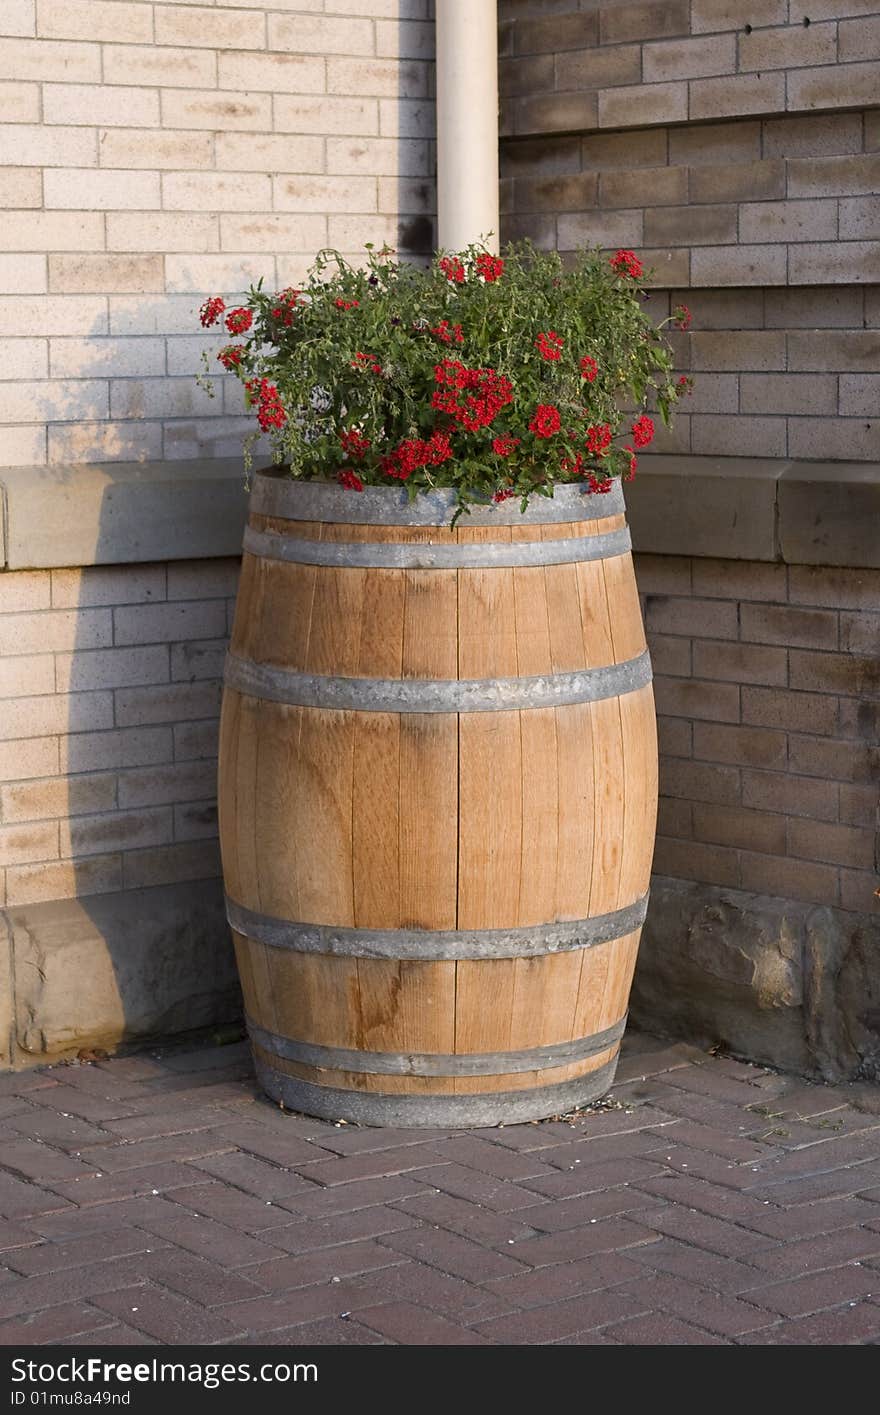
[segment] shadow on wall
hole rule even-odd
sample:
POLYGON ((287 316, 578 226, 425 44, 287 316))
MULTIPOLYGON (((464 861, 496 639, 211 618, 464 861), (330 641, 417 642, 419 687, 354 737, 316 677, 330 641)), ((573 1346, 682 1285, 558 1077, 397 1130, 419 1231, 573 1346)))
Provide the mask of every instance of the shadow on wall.
MULTIPOLYGON (((90 567, 53 572, 53 608, 75 610, 75 636, 54 659, 63 796, 54 809, 60 814, 61 861, 48 862, 29 899, 6 910, 13 938, 18 1060, 24 1064, 239 1022, 241 1003, 223 900, 216 835, 216 743, 222 661, 229 629, 245 503, 240 448, 246 426, 239 384, 232 378, 220 378, 214 404, 194 383, 206 338, 198 331, 197 310, 208 291, 183 290, 126 299, 108 344, 106 323, 69 345, 69 364, 52 384, 51 405, 40 410, 54 430, 53 466, 35 475, 35 506, 51 506, 56 527, 68 503, 83 543, 70 562, 90 567), (129 336, 132 365, 115 362, 114 346, 129 336)), ((424 63, 433 57, 433 37, 424 21, 434 16, 423 0, 399 0, 398 172, 384 184, 386 210, 397 197, 397 249, 404 259, 427 260, 435 241, 436 185, 433 160, 434 104, 423 88, 424 63)), ((280 258, 269 257, 272 278, 282 287, 300 275, 280 258)), ((266 273, 243 256, 240 285, 266 273)), ((189 283, 183 258, 178 258, 180 284, 189 283)))

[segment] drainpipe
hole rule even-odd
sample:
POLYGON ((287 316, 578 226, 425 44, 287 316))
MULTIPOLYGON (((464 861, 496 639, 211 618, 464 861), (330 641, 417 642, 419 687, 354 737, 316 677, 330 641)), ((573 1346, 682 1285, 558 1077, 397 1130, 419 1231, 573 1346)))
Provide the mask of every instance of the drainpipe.
POLYGON ((458 250, 485 237, 487 248, 496 254, 499 247, 498 87, 497 0, 436 0, 436 54, 438 174, 438 244, 443 249, 458 250))

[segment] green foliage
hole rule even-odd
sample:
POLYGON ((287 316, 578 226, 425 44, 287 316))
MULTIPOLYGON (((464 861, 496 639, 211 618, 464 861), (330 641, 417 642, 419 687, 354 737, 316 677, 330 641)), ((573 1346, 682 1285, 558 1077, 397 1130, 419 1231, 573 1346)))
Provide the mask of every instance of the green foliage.
POLYGON ((261 427, 272 432, 274 458, 298 478, 338 479, 354 488, 405 481, 411 494, 436 487, 455 487, 461 510, 472 500, 552 493, 553 483, 586 479, 594 491, 634 469, 634 452, 654 434, 649 418, 633 428, 633 410, 656 406, 665 423, 688 383, 672 380, 672 348, 644 310, 641 264, 627 251, 610 260, 597 251, 583 250, 567 268, 558 256, 522 243, 506 247, 502 262, 474 245, 458 255, 439 255, 428 269, 396 261, 390 251, 368 249, 365 267, 355 269, 333 250, 319 253, 303 290, 269 294, 259 285, 250 290, 245 311, 228 312, 218 299, 203 306, 202 323, 210 326, 225 316, 227 329, 245 334, 217 357, 242 380, 261 427))

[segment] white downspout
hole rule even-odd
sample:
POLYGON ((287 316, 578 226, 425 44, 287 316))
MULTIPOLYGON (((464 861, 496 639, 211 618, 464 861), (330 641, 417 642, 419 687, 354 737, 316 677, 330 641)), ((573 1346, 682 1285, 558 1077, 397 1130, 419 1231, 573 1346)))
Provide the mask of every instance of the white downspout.
POLYGON ((438 245, 446 250, 459 250, 484 238, 488 249, 496 254, 499 247, 498 89, 497 0, 436 0, 436 58, 438 173, 438 245))

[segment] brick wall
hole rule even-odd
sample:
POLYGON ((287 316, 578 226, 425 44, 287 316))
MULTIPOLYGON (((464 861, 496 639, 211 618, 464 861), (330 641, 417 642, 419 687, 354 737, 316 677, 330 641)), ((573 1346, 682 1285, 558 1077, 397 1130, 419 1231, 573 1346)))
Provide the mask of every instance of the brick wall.
POLYGON ((672 0, 664 4, 602 4, 505 0, 503 196, 508 232, 566 252, 582 243, 635 247, 656 269, 658 315, 683 298, 695 313, 692 332, 675 338, 680 369, 693 372, 698 384, 674 431, 659 438, 655 450, 715 455, 880 460, 880 420, 875 416, 880 380, 880 69, 880 5, 869 0, 771 0, 748 9, 729 0, 672 0))
POLYGON ((0 902, 12 906, 213 877, 219 873, 215 800, 217 723, 222 665, 238 574, 237 560, 215 560, 119 567, 13 572, 0 577, 0 902))
POLYGON ((876 909, 880 743, 880 572, 739 561, 641 555, 637 567, 655 673, 661 749, 661 801, 655 870, 658 874, 864 912, 876 909))
POLYGON ((433 33, 426 0, 251 0, 194 5, 142 0, 2 0, 0 7, 0 309, 7 341, 0 381, 0 466, 85 461, 124 461, 238 454, 245 427, 239 385, 226 378, 214 403, 193 384, 203 346, 195 311, 207 291, 239 292, 261 276, 273 288, 296 282, 319 248, 329 244, 356 258, 367 240, 411 251, 429 248, 434 204, 431 82, 433 33))

